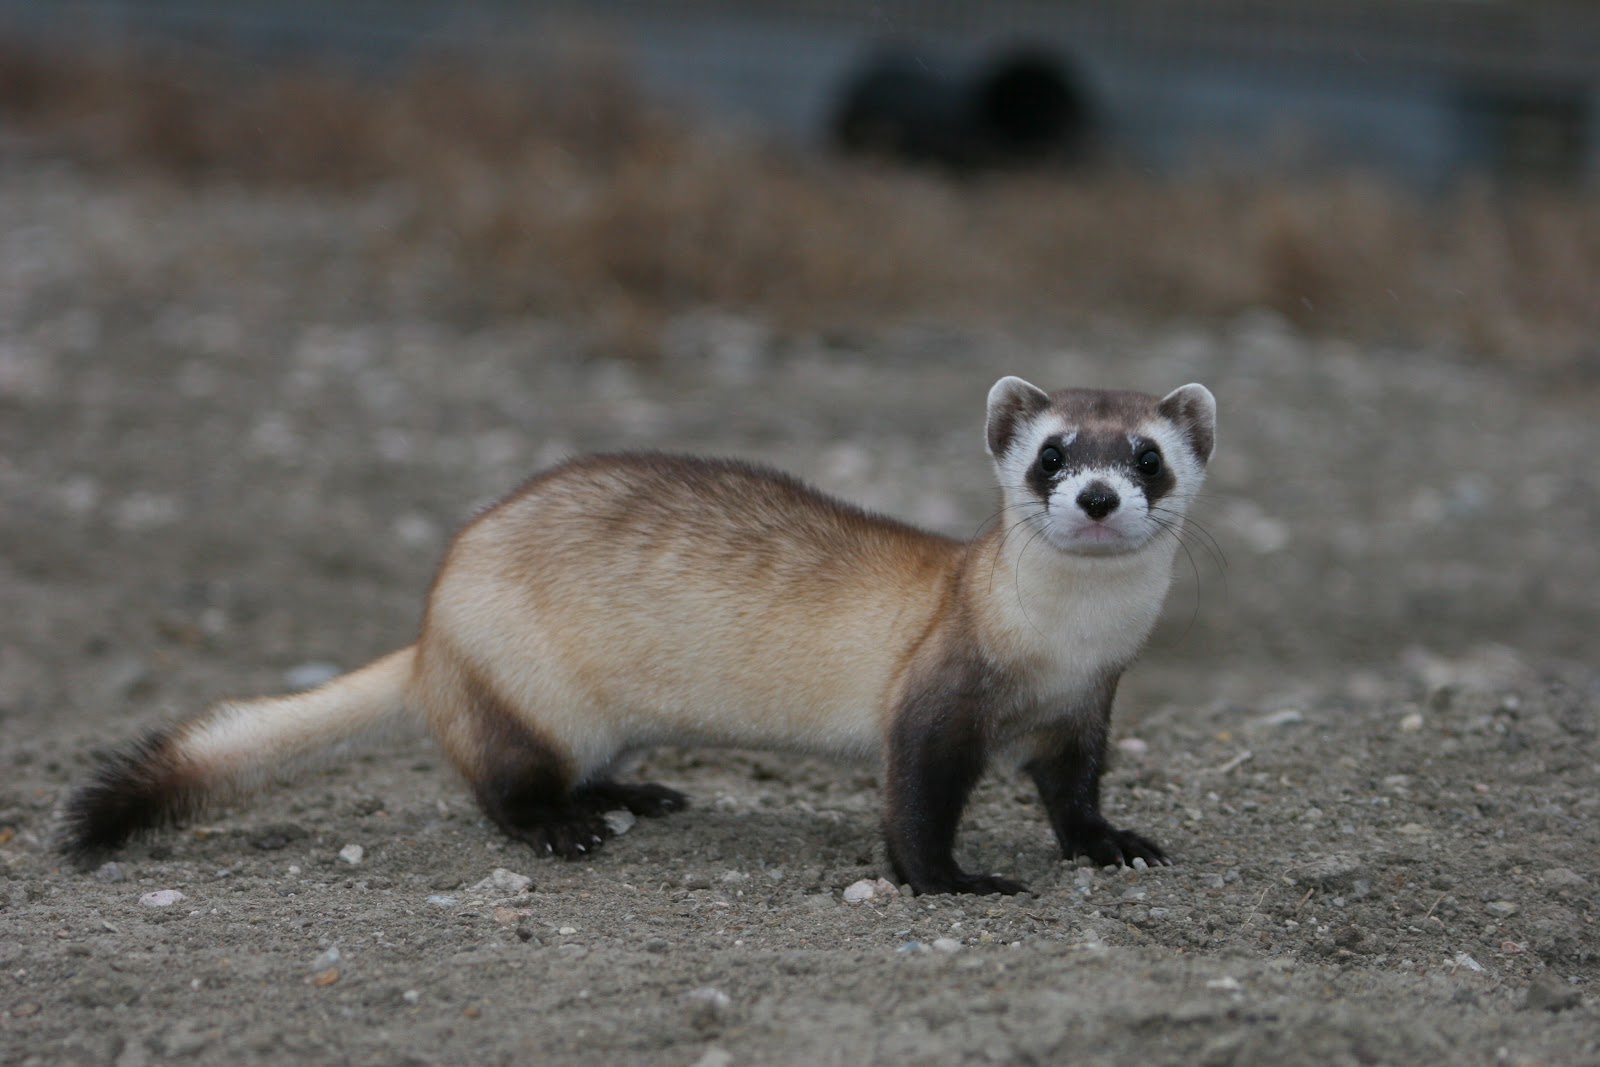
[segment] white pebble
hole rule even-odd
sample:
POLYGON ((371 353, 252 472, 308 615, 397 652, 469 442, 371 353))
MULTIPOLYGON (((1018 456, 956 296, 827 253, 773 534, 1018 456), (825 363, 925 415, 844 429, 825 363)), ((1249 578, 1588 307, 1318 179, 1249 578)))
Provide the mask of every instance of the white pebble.
POLYGON ((720 1024, 733 1004, 730 996, 719 989, 711 987, 701 987, 686 993, 683 998, 691 1020, 695 1025, 702 1027, 711 1027, 720 1024))
POLYGON ((559 935, 568 936, 578 933, 578 929, 569 925, 560 927, 557 931, 559 935))
POLYGON ((427 897, 426 902, 432 905, 443 907, 449 907, 453 906, 458 902, 458 898, 449 894, 435 894, 427 897))
POLYGON ((1148 869, 1148 863, 1141 857, 1135 857, 1132 861, 1130 865, 1133 869, 1142 871, 1148 869))
POLYGON ((860 904, 898 896, 898 887, 885 879, 863 879, 851 884, 843 892, 843 898, 846 904, 860 904))
POLYGON ((127 877, 126 871, 122 864, 114 861, 110 861, 101 865, 94 873, 94 877, 100 882, 113 883, 125 881, 127 877))
POLYGON ((364 857, 364 848, 358 844, 348 844, 339 851, 339 858, 352 866, 360 864, 364 857))
POLYGON ((420 991, 413 989, 402 992, 402 1000, 409 1005, 414 1005, 420 1002, 420 991))
POLYGON ((394 521, 393 528, 395 537, 404 544, 414 547, 430 546, 436 543, 439 537, 437 524, 424 516, 415 513, 402 516, 394 521))
POLYGON ((631 812, 625 809, 621 809, 604 813, 603 819, 607 826, 614 835, 619 836, 626 834, 635 826, 637 819, 631 812))
POLYGON ((962 947, 961 942, 955 939, 949 938, 937 938, 932 943, 932 948, 936 951, 944 953, 952 953, 960 951, 962 947))
POLYGON ((185 895, 179 891, 170 889, 150 892, 140 897, 140 903, 145 906, 154 908, 169 907, 186 899, 185 895))
POLYGON ((1134 737, 1126 737, 1117 741, 1117 748, 1123 755, 1140 760, 1148 754, 1148 744, 1144 740, 1134 737))
POLYGON ((475 891, 498 892, 508 895, 516 895, 527 891, 532 885, 532 878, 503 868, 495 868, 489 876, 472 887, 475 891))
POLYGON ((1423 727, 1424 721, 1422 714, 1419 712, 1413 712, 1406 715, 1400 720, 1399 727, 1402 732, 1412 733, 1420 731, 1423 727))
POLYGON ((1581 886, 1585 881, 1584 877, 1570 868, 1556 867, 1542 871, 1537 878, 1542 885, 1559 888, 1581 886))
POLYGON ((321 661, 311 661, 294 666, 284 672, 283 679, 286 687, 292 690, 301 690, 313 688, 334 679, 343 673, 343 669, 337 664, 321 661))
POLYGON ((342 954, 338 946, 334 945, 329 947, 319 955, 312 965, 311 970, 315 972, 324 971, 337 965, 341 962, 342 954))

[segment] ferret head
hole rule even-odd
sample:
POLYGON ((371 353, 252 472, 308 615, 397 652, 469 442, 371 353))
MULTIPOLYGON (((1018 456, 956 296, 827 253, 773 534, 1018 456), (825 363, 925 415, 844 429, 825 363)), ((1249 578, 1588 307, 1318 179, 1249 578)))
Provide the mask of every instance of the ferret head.
POLYGON ((986 432, 988 450, 995 461, 1010 522, 1027 521, 1060 551, 1082 555, 1110 555, 1139 551, 1164 530, 1175 531, 1200 486, 1215 443, 1215 398, 1202 384, 1188 384, 1161 398, 1135 392, 1071 389, 1048 393, 1017 377, 1001 378, 989 392, 986 432))

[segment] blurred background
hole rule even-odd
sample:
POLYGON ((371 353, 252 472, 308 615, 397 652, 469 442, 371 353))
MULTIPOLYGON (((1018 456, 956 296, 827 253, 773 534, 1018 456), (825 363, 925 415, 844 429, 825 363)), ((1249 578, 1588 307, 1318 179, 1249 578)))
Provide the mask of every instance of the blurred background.
POLYGON ((1222 441, 1158 644, 1176 673, 1159 698, 1203 679, 1212 690, 1293 688, 1291 667, 1361 689, 1361 669, 1466 656, 1489 670, 1519 656, 1591 658, 1600 591, 1595 410, 1600 364, 1600 4, 1530 0, 890 3, 793 0, 513 3, 0 0, 0 463, 6 584, 38 633, 17 636, 39 665, 62 654, 42 633, 106 629, 144 672, 162 649, 231 692, 245 666, 335 654, 349 665, 407 638, 429 572, 457 520, 538 466, 580 450, 647 446, 764 458, 857 501, 962 537, 991 515, 994 490, 981 445, 982 396, 999 375, 1164 391, 1198 378, 1221 399, 1222 441))
POLYGON ((1532 0, 1442 0, 1091 4, 1078 2, 861 4, 804 0, 548 3, 39 2, 0 2, 0 106, 13 153, 46 153, 90 167, 150 172, 173 181, 380 193, 395 204, 380 286, 448 235, 450 252, 428 272, 435 297, 467 312, 550 311, 592 324, 600 351, 645 360, 660 355, 662 317, 697 303, 751 309, 803 327, 913 314, 1009 321, 1109 313, 1167 319, 1271 309, 1310 331, 1448 345, 1531 363, 1594 358, 1600 328, 1593 191, 1600 176, 1600 6, 1532 0))

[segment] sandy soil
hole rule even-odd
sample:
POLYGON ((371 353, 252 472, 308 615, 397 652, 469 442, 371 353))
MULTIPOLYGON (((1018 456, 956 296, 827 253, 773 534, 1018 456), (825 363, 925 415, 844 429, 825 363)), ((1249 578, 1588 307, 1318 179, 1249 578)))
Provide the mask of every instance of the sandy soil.
POLYGON ((427 313, 426 282, 375 293, 362 240, 384 217, 337 203, 109 184, 34 162, 0 169, 0 1063, 700 1063, 1575 1064, 1600 1062, 1596 960, 1600 542, 1600 472, 1593 381, 1521 378, 1441 352, 1365 349, 1301 338, 1268 315, 1159 331, 1105 322, 992 336, 917 325, 839 336, 777 336, 755 320, 702 311, 674 321, 660 367, 608 362, 557 321, 451 321, 427 313), (1026 783, 1002 774, 982 786, 959 843, 965 864, 1026 879, 1032 896, 842 901, 850 884, 884 874, 874 772, 753 753, 662 752, 644 772, 692 794, 692 811, 635 827, 587 863, 543 861, 500 840, 424 738, 403 738, 78 873, 48 850, 54 808, 101 748, 224 695, 269 692, 409 641, 431 572, 453 525, 531 470, 573 450, 641 446, 757 457, 893 514, 962 534, 988 518, 994 493, 980 438, 983 394, 1002 372, 1052 385, 1211 386, 1221 401, 1221 446, 1164 622, 1120 698, 1108 813, 1162 842, 1181 862, 1158 871, 1096 870, 1061 863, 1026 783))

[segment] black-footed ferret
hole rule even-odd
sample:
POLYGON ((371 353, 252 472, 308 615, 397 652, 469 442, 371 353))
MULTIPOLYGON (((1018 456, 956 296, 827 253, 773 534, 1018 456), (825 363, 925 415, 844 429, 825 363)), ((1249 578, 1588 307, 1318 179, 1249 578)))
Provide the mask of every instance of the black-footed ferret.
POLYGON ((887 859, 916 892, 1018 893, 1019 882, 960 869, 952 853, 958 822, 971 789, 990 758, 1014 759, 1035 781, 1063 853, 1102 864, 1169 861, 1153 841, 1110 825, 1099 811, 1099 789, 1114 689, 1153 627, 1168 589, 1179 532, 1214 447, 1215 399, 1194 383, 1159 398, 1133 392, 1042 389, 1006 376, 988 394, 986 435, 1001 487, 1000 520, 970 543, 934 535, 819 494, 789 476, 738 462, 623 453, 575 460, 538 475, 470 523, 455 539, 433 585, 417 642, 313 690, 279 697, 220 703, 108 760, 65 806, 63 848, 82 859, 262 785, 269 774, 400 713, 421 714, 489 817, 508 835, 546 853, 576 857, 610 835, 603 813, 620 808, 651 817, 684 807, 684 795, 659 785, 615 782, 610 769, 631 752, 659 744, 771 747, 880 759, 885 774, 887 859))

